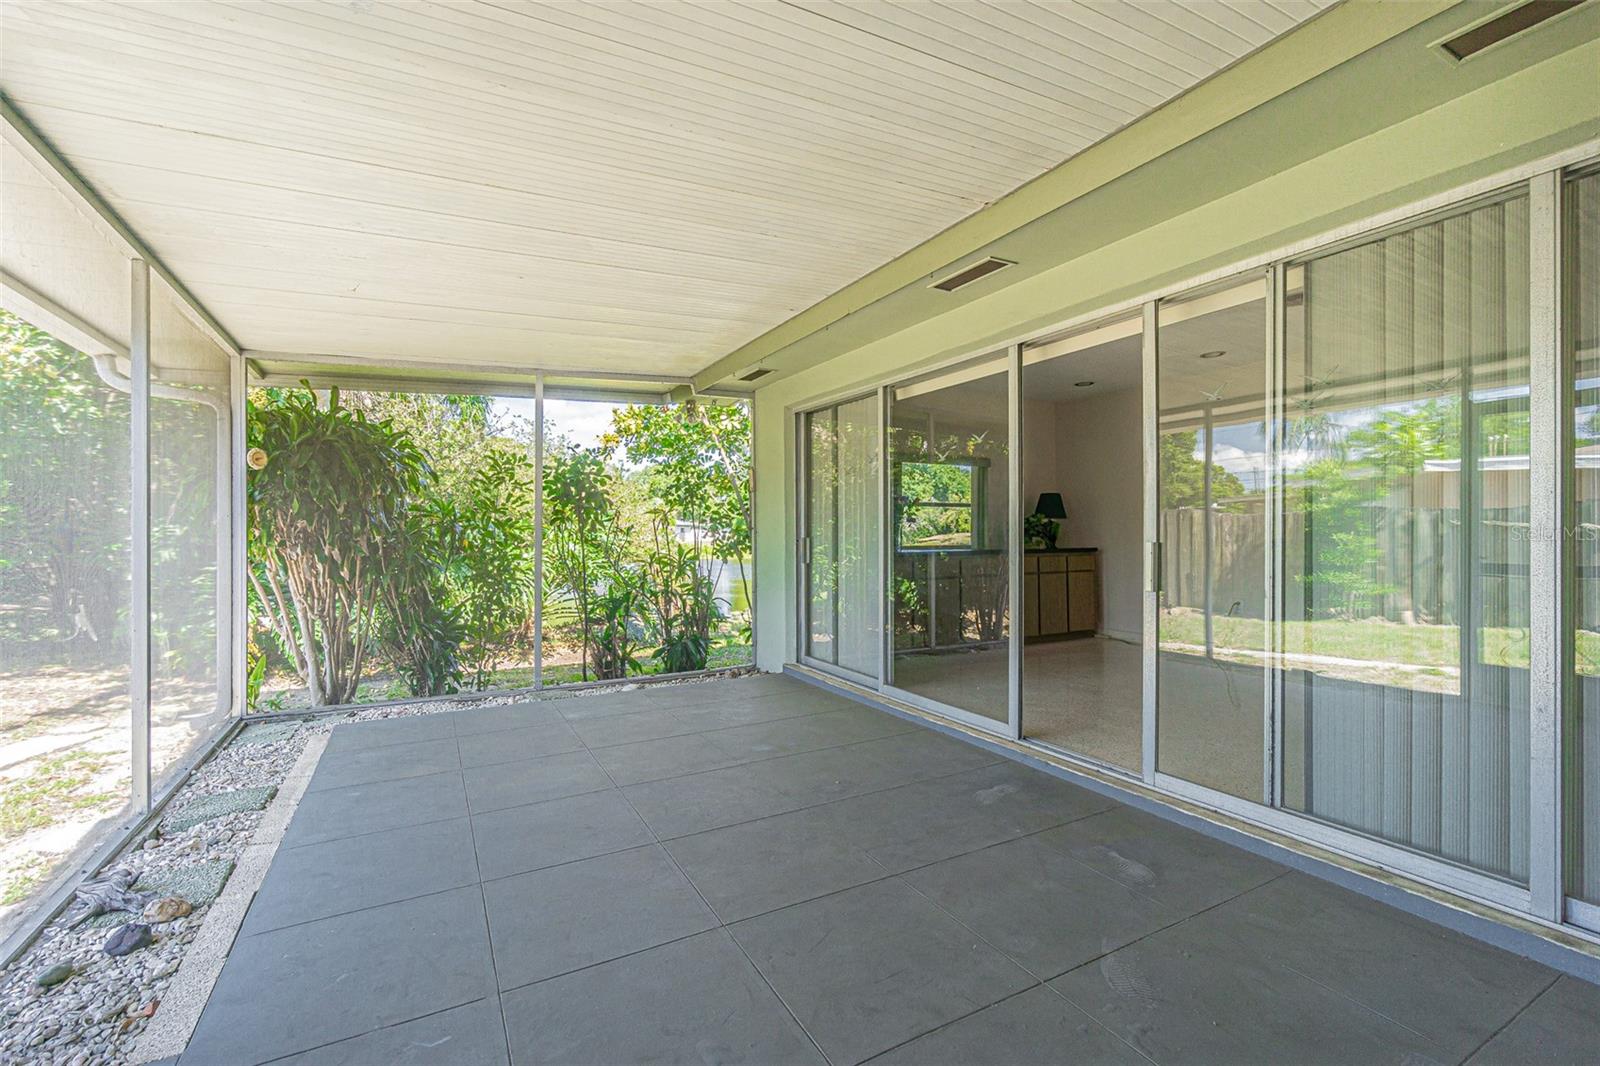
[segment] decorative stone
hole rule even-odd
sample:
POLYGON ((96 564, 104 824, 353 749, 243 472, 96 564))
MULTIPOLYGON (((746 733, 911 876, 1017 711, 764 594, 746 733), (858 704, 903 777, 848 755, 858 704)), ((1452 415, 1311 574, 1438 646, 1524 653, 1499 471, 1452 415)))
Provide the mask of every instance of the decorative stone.
POLYGON ((154 900, 145 907, 143 914, 145 921, 154 924, 167 923, 190 914, 193 909, 189 902, 179 896, 168 896, 154 900))
POLYGON ((162 895, 180 897, 194 906, 202 906, 215 901, 221 893, 234 868, 232 860, 217 860, 199 863, 195 865, 148 872, 140 881, 139 888, 162 895))
POLYGON ((264 809, 275 793, 276 787, 264 787, 240 789, 211 794, 191 802, 170 816, 165 823, 167 831, 176 833, 189 829, 204 822, 231 814, 264 809))
POLYGON ((146 946, 152 942, 152 931, 149 924, 130 922, 118 928, 104 944, 103 951, 110 956, 123 956, 146 946))
POLYGON ((75 971, 74 965, 70 962, 62 962, 47 968, 36 977, 35 982, 39 987, 51 987, 66 981, 75 971))

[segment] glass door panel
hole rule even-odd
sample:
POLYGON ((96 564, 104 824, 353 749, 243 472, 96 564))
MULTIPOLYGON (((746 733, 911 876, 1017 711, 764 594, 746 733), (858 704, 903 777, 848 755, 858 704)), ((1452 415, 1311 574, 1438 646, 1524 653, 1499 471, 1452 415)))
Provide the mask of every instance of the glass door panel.
POLYGON ((1029 508, 1018 602, 1023 630, 1022 735, 1138 774, 1142 766, 1143 493, 1142 314, 1092 325, 1025 345, 1022 361, 1022 506, 1029 508))
POLYGON ((988 357, 892 388, 889 426, 892 650, 890 684, 906 692, 1001 723, 1009 721, 1010 578, 1008 548, 1013 509, 1009 487, 1010 430, 1007 356, 988 357))
POLYGON ((881 644, 880 610, 881 568, 879 488, 880 437, 877 396, 869 396, 802 416, 806 467, 804 552, 806 601, 803 653, 816 662, 877 679, 881 644))
POLYGON ((1529 810, 1528 549, 1529 252, 1527 199, 1519 196, 1305 262, 1290 270, 1284 445, 1284 805, 1351 829, 1512 880, 1527 879, 1529 810))
POLYGON ((1566 650, 1569 666, 1569 710, 1565 742, 1567 831, 1566 836, 1567 892, 1590 905, 1600 904, 1600 174, 1590 174, 1565 185, 1567 285, 1571 309, 1568 320, 1573 384, 1568 425, 1572 433, 1570 496, 1573 502, 1566 540, 1571 547, 1571 574, 1567 616, 1571 619, 1572 643, 1566 650))
POLYGON ((1157 310, 1157 521, 1160 566, 1157 623, 1157 771, 1259 803, 1264 797, 1265 708, 1269 674, 1266 569, 1268 539, 1267 282, 1261 279, 1159 303, 1157 310))

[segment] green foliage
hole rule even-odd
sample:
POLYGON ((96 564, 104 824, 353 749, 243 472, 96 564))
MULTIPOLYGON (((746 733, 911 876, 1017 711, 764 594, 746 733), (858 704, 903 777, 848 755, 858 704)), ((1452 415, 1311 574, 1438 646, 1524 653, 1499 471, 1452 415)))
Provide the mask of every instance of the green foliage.
POLYGON ((653 656, 663 672, 681 672, 705 669, 710 656, 712 627, 721 616, 710 577, 705 571, 698 551, 673 539, 671 514, 662 508, 652 515, 652 544, 645 561, 642 588, 647 591, 654 612, 658 644, 653 656))
POLYGON ((628 621, 633 601, 631 576, 623 564, 626 537, 611 496, 618 478, 607 468, 604 448, 582 449, 564 445, 548 450, 544 471, 545 519, 544 543, 547 579, 558 593, 566 592, 577 605, 578 636, 583 650, 582 678, 588 681, 591 665, 600 679, 624 676, 630 663, 628 621))
POLYGON ((92 360, 13 314, 0 310, 0 497, 0 604, 0 639, 7 647, 6 660, 17 666, 29 661, 114 665, 126 660, 126 583, 129 520, 127 463, 130 411, 128 397, 98 379, 92 360))
POLYGON ((463 650, 477 689, 489 686, 496 664, 508 641, 532 612, 534 591, 534 509, 532 464, 520 453, 502 450, 488 453, 481 468, 469 479, 465 490, 466 502, 454 518, 454 537, 449 559, 448 580, 465 627, 463 650))
POLYGON ((446 582, 444 566, 459 539, 459 519, 454 505, 446 500, 424 498, 408 511, 396 537, 386 545, 382 575, 379 638, 386 657, 405 681, 410 696, 436 696, 458 691, 463 677, 457 653, 467 634, 446 582))
POLYGON ((406 433, 342 406, 337 388, 330 390, 325 408, 309 388, 251 402, 249 444, 266 452, 267 466, 251 472, 246 489, 251 578, 258 601, 316 705, 347 703, 354 695, 374 633, 387 547, 402 534, 410 506, 431 472, 424 457, 406 433))
MULTIPOLYGON (((1159 489, 1162 509, 1199 508, 1205 506, 1205 461, 1197 452, 1199 448, 1199 430, 1163 433, 1159 442, 1158 463, 1159 489)), ((1236 510, 1240 508, 1238 498, 1248 495, 1248 490, 1237 476, 1213 462, 1211 473, 1211 497, 1217 510, 1236 510)))
MULTIPOLYGON (((675 407, 640 406, 614 409, 612 430, 597 447, 582 449, 548 432, 544 477, 544 628, 545 638, 580 649, 579 678, 614 679, 645 671, 702 669, 717 655, 715 632, 724 615, 715 598, 711 553, 736 561, 742 579, 749 546, 749 415, 746 406, 686 404, 675 407), (673 531, 681 524, 693 531, 690 544, 678 544, 673 531)), ((369 605, 355 632, 368 634, 366 663, 379 660, 399 674, 412 694, 430 695, 495 684, 502 664, 524 683, 517 652, 530 637, 534 602, 534 471, 526 456, 532 426, 503 415, 482 398, 361 393, 333 400, 345 421, 381 429, 423 459, 399 487, 402 497, 377 523, 386 533, 374 543, 325 543, 321 554, 331 562, 360 566, 362 587, 348 574, 350 599, 369 605)), ((298 672, 306 656, 290 582, 255 565, 252 592, 258 618, 271 624, 275 647, 298 672)), ((251 418, 280 417, 279 408, 317 406, 305 390, 255 390, 251 418)), ((366 476, 342 469, 323 483, 366 476)), ((265 506, 252 512, 253 524, 267 517, 265 506)), ((313 619, 309 630, 319 637, 325 625, 313 619)))
POLYGON ((630 405, 613 412, 613 430, 604 443, 621 445, 627 462, 647 465, 646 482, 651 493, 676 517, 689 521, 708 532, 712 550, 741 564, 750 553, 750 418, 748 405, 738 403, 716 404, 690 400, 677 405, 630 405))

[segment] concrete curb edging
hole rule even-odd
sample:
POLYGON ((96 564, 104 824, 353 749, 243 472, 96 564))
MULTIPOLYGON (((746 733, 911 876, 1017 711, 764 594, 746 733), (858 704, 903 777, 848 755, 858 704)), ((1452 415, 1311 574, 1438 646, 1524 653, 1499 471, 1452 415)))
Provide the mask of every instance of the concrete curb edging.
POLYGON ((196 938, 189 946, 161 1004, 135 1045, 129 1059, 138 1064, 172 1059, 184 1051, 226 961, 248 909, 267 872, 292 817, 329 740, 329 733, 313 735, 283 782, 241 855, 221 896, 213 903, 196 938))

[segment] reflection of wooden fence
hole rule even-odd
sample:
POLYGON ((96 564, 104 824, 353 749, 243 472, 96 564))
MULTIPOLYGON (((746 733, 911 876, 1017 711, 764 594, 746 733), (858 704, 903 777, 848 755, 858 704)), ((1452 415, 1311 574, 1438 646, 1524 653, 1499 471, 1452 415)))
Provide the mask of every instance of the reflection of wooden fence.
MULTIPOLYGON (((1375 509, 1370 566, 1363 576, 1378 593, 1359 596, 1358 614, 1398 622, 1406 619, 1440 625, 1458 624, 1463 580, 1458 513, 1455 509, 1423 508, 1400 511, 1375 509)), ((1474 596, 1483 614, 1479 625, 1498 627, 1528 626, 1528 529, 1526 508, 1490 513, 1477 531, 1479 570, 1474 596)), ((1260 618, 1264 611, 1265 527, 1262 513, 1214 512, 1212 534, 1212 610, 1217 614, 1260 618)), ((1164 601, 1168 607, 1206 608, 1205 511, 1199 507, 1166 510, 1160 515, 1164 601)), ((1316 559, 1307 560, 1307 551, 1333 549, 1334 544, 1307 545, 1305 514, 1285 515, 1286 617, 1324 617, 1348 609, 1344 588, 1331 582, 1307 586, 1297 575, 1327 573, 1316 559)))

